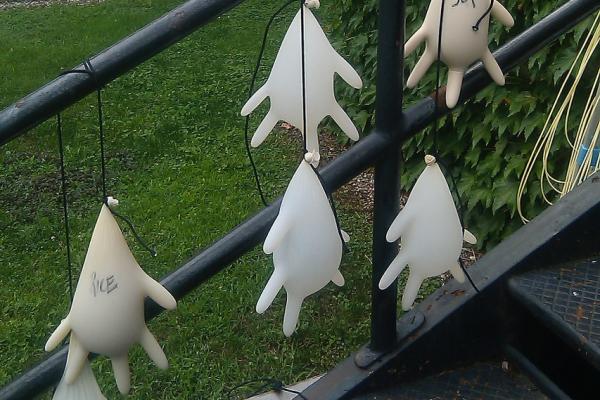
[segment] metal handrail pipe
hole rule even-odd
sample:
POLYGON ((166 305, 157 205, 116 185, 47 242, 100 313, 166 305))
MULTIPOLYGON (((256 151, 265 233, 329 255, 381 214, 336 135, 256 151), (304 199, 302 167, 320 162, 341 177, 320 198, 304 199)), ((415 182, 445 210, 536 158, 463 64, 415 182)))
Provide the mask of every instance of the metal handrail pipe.
MULTIPOLYGON (((218 16, 241 3, 244 0, 190 0, 147 25, 136 32, 97 54, 89 60, 94 70, 94 76, 86 74, 69 74, 60 76, 0 112, 0 146, 1 146, 32 129, 92 93, 99 87, 106 85, 186 37, 218 16)), ((83 63, 73 69, 85 70, 83 63)))

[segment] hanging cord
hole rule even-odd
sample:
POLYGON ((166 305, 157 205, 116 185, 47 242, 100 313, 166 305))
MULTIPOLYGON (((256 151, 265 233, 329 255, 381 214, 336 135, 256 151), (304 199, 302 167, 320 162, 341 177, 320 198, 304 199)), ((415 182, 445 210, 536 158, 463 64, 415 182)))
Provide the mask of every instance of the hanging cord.
POLYGON ((71 74, 85 74, 91 77, 94 81, 97 94, 98 123, 99 129, 100 154, 101 170, 102 202, 114 216, 125 222, 130 229, 138 243, 154 257, 157 255, 156 250, 148 245, 140 236, 131 220, 115 211, 111 207, 111 198, 107 197, 106 180, 107 182, 106 173, 105 148, 104 131, 104 121, 102 95, 102 86, 99 81, 95 70, 90 60, 86 59, 84 63, 84 70, 71 70, 63 71, 59 76, 71 74))
POLYGON ((301 76, 302 98, 302 108, 303 116, 302 120, 303 128, 302 136, 303 140, 303 148, 302 159, 304 156, 308 151, 307 146, 307 111, 306 88, 305 53, 305 13, 304 6, 305 0, 300 0, 301 26, 301 76))
MULTIPOLYGON (((305 160, 305 156, 308 152, 307 145, 307 110, 306 87, 306 78, 305 67, 306 63, 305 40, 305 9, 304 11, 305 0, 300 0, 301 28, 301 75, 302 97, 302 107, 303 117, 302 121, 303 127, 302 135, 303 143, 303 150, 302 159, 305 160)), ((336 208, 334 199, 331 193, 328 197, 334 216, 338 232, 344 252, 348 252, 349 250, 344 238, 336 208)), ((325 186, 322 177, 316 167, 313 166, 311 162, 308 162, 316 175, 325 192, 325 186)))
POLYGON ((483 21, 492 11, 494 5, 494 1, 496 0, 491 0, 490 3, 490 5, 486 12, 483 14, 473 27, 472 26, 473 31, 478 32, 480 28, 480 25, 483 21))
MULTIPOLYGON (((248 99, 252 96, 266 47, 268 37, 273 23, 276 18, 282 12, 290 5, 297 0, 289 0, 278 9, 270 18, 265 28, 262 42, 249 88, 248 99)), ((251 151, 249 135, 250 115, 247 115, 245 119, 244 140, 246 152, 253 171, 253 174, 258 192, 262 202, 265 207, 269 205, 264 194, 255 162, 251 151)))
MULTIPOLYGON (((437 139, 439 129, 438 125, 439 121, 439 96, 441 76, 441 56, 442 38, 445 4, 445 0, 442 0, 441 7, 440 20, 438 36, 437 63, 436 68, 436 83, 434 107, 433 138, 433 148, 435 157, 438 162, 446 171, 447 175, 449 175, 452 183, 454 193, 457 198, 460 223, 464 233, 464 217, 463 213, 464 209, 458 186, 454 177, 449 168, 447 168, 439 153, 437 139)), ((459 257, 459 263, 461 268, 468 279, 471 285, 478 294, 480 291, 469 274, 465 266, 461 257, 459 257)))
MULTIPOLYGON (((344 238, 341 227, 336 207, 334 200, 332 195, 329 195, 328 198, 334 217, 339 236, 342 243, 343 249, 345 253, 349 253, 349 248, 344 238)), ((324 181, 322 177, 318 171, 313 165, 309 163, 324 190, 325 190, 325 185, 324 181)))
POLYGON ((141 238, 131 220, 112 209, 109 202, 109 197, 107 196, 106 183, 106 168, 104 127, 102 93, 102 89, 95 70, 89 59, 85 61, 85 68, 88 70, 95 81, 97 89, 97 99, 98 121, 99 131, 100 151, 101 165, 102 187, 103 199, 104 203, 109 209, 113 215, 120 219, 128 225, 138 243, 154 257, 158 256, 157 255, 156 249, 150 246, 141 238))
POLYGON ((70 301, 73 302, 73 289, 71 249, 70 238, 70 228, 68 215, 67 182, 65 168, 65 164, 64 149, 62 133, 62 122, 60 112, 57 116, 57 131, 60 160, 61 185, 62 195, 62 201, 64 221, 65 231, 65 236, 67 256, 67 267, 70 301))
MULTIPOLYGON (((535 176, 535 168, 538 162, 541 164, 541 176, 539 176, 539 190, 544 201, 549 204, 553 203, 547 192, 551 190, 561 197, 569 192, 586 177, 588 172, 593 172, 586 168, 581 168, 578 164, 578 156, 585 139, 585 131, 594 106, 594 87, 600 87, 600 73, 593 61, 597 50, 600 46, 600 11, 595 17, 572 62, 570 69, 566 72, 555 99, 523 171, 516 197, 517 211, 524 224, 530 221, 525 214, 523 198, 530 188, 528 186, 529 181, 533 184, 535 176), (569 147, 573 149, 565 177, 555 176, 551 170, 551 157, 559 157, 564 153, 554 151, 560 130, 563 131, 569 147), (595 73, 591 91, 585 106, 578 128, 574 129, 570 117, 574 100, 582 97, 580 90, 585 79, 587 73, 595 73), (574 133, 574 137, 569 136, 574 133)), ((600 141, 597 136, 596 142, 595 146, 600 146, 600 141)), ((593 152, 588 152, 590 162, 593 152)))
MULTIPOLYGON (((472 27, 473 31, 477 32, 480 28, 480 25, 485 18, 490 14, 493 8, 494 2, 496 0, 491 0, 491 1, 490 5, 488 9, 478 20, 472 27)), ((467 0, 457 0, 455 4, 452 5, 452 7, 456 7, 461 3, 465 3, 469 1, 467 0)), ((471 0, 472 2, 473 8, 476 8, 476 5, 475 0, 471 0)))
POLYGON ((282 382, 278 380, 271 378, 258 378, 252 380, 246 381, 236 386, 228 391, 226 397, 229 400, 234 400, 233 393, 237 390, 255 383, 264 383, 260 387, 249 395, 245 395, 244 397, 252 397, 263 393, 267 391, 274 391, 278 393, 282 392, 286 392, 298 395, 301 399, 308 400, 301 392, 287 388, 285 388, 282 382))
POLYGON ((102 89, 99 83, 96 72, 89 59, 87 59, 84 64, 86 71, 90 71, 90 76, 94 79, 97 89, 97 99, 98 121, 99 132, 100 152, 102 187, 103 202, 108 206, 108 199, 106 187, 106 171, 105 152, 104 129, 103 114, 102 89))

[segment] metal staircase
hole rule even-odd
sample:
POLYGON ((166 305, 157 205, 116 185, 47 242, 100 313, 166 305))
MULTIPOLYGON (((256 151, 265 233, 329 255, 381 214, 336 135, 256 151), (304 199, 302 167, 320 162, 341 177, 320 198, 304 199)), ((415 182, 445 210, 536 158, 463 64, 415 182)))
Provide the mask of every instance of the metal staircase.
POLYGON ((558 398, 594 398, 592 393, 597 393, 600 388, 600 308, 600 257, 596 256, 590 259, 581 261, 573 261, 535 269, 515 276, 508 281, 508 289, 517 306, 523 308, 525 318, 530 320, 526 330, 519 331, 514 344, 509 350, 521 360, 536 365, 540 372, 557 388, 558 398))
POLYGON ((393 350, 366 367, 358 368, 355 359, 360 359, 362 350, 345 361, 303 392, 308 399, 354 399, 358 400, 393 399, 469 399, 596 399, 600 390, 600 370, 598 362, 600 287, 600 173, 587 181, 488 253, 472 267, 471 274, 480 292, 452 281, 431 295, 398 321, 398 342, 393 350), (410 323, 424 316, 422 325, 407 331, 410 323))
POLYGON ((583 358, 596 368, 600 368, 600 259, 596 258, 581 262, 573 262, 546 268, 533 270, 516 276, 510 279, 508 285, 511 294, 517 302, 528 310, 531 316, 547 327, 547 329, 559 337, 583 358))
POLYGON ((523 400, 543 400, 549 398, 525 376, 517 371, 506 371, 499 360, 485 362, 479 362, 467 367, 456 368, 443 371, 412 382, 407 382, 400 385, 389 387, 372 393, 354 396, 353 400, 389 400, 394 399, 413 400, 436 399, 434 400, 451 399, 523 400))
MULTIPOLYGON (((487 399, 502 400, 525 399, 596 399, 600 389, 600 257, 596 256, 588 259, 561 263, 516 274, 508 279, 506 286, 510 298, 507 311, 517 315, 506 331, 505 343, 498 348, 499 355, 494 358, 464 366, 454 366, 413 379, 403 380, 402 374, 386 376, 387 383, 377 382, 375 388, 351 397, 356 400, 400 399, 405 400, 436 399, 487 399)), ((590 250, 598 252, 600 244, 590 250)))

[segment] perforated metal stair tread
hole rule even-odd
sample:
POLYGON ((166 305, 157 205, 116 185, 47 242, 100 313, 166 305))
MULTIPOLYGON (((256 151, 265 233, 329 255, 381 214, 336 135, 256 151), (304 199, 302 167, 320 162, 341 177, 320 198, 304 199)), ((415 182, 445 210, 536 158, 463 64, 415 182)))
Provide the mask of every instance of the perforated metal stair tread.
POLYGON ((551 268, 531 271, 514 277, 509 281, 509 287, 511 294, 531 311, 533 315, 552 329, 564 340, 589 360, 594 365, 600 369, 600 261, 596 259, 577 263, 563 265, 551 268))
POLYGON ((547 398, 535 385, 524 376, 516 372, 507 372, 502 369, 500 362, 491 362, 487 363, 478 363, 468 367, 449 370, 412 382, 403 383, 393 387, 379 390, 375 392, 356 396, 352 400, 486 400, 538 400, 547 398))

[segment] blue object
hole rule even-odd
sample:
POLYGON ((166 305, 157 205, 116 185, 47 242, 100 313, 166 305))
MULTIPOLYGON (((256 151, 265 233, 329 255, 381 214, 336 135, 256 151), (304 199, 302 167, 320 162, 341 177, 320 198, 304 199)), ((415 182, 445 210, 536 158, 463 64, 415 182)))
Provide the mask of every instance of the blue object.
MULTIPOLYGON (((577 164, 580 168, 581 167, 590 150, 587 146, 583 145, 582 145, 579 152, 577 159, 577 164)), ((591 166, 595 166, 598 162, 598 160, 600 156, 600 147, 596 147, 592 150, 593 152, 590 164, 591 166)))

